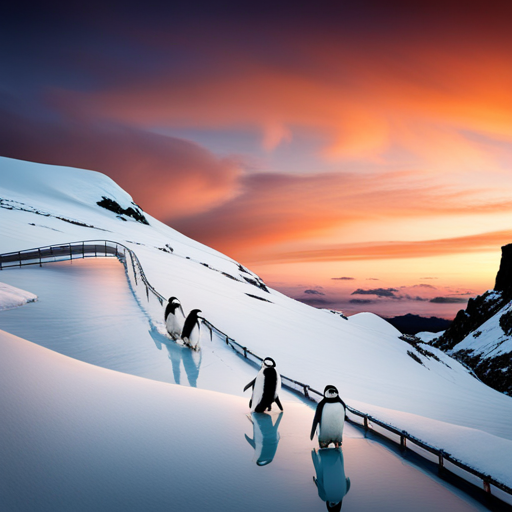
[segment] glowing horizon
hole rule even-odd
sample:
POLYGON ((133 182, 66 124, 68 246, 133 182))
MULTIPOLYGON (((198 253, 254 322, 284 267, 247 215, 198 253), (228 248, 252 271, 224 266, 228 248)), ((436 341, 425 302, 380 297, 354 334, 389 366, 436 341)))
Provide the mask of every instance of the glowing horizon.
POLYGON ((501 245, 512 242, 512 74, 508 7, 487 4, 485 9, 464 7, 464 13, 453 3, 419 2, 409 11, 399 2, 384 6, 372 1, 362 6, 339 6, 313 10, 262 8, 256 13, 239 10, 205 14, 200 11, 102 10, 102 17, 95 17, 95 5, 78 19, 63 6, 56 8, 45 32, 37 27, 43 12, 7 17, 0 56, 7 72, 0 103, 0 155, 97 170, 111 176, 150 214, 195 239, 213 247, 246 264, 277 288, 310 304, 352 311, 368 309, 385 314, 409 312, 452 318, 468 297, 492 288, 499 263, 501 245), (435 288, 423 286, 423 277, 437 278, 435 288), (335 276, 354 279, 331 281, 335 276))

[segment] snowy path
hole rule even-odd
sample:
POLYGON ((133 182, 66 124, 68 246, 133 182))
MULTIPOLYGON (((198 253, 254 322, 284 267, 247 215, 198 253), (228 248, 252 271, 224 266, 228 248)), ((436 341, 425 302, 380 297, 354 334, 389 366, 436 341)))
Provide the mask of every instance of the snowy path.
MULTIPOLYGON (((257 370, 244 362, 231 350, 214 337, 212 343, 206 330, 202 339, 203 349, 198 353, 175 343, 149 324, 133 297, 127 282, 123 266, 115 258, 97 258, 22 268, 4 269, 0 275, 2 281, 25 290, 32 290, 40 299, 28 307, 2 312, 1 329, 73 358, 106 368, 160 381, 186 385, 243 396, 249 399, 249 392, 243 393, 243 387, 254 378, 257 370)), ((289 401, 300 401, 295 395, 283 390, 283 399, 289 401)))

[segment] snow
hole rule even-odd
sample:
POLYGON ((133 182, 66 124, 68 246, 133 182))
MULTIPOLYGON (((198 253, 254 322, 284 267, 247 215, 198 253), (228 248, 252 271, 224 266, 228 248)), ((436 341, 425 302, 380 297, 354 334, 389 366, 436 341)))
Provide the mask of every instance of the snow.
POLYGON ((443 331, 442 331, 435 333, 424 331, 418 333, 414 335, 421 340, 426 343, 428 343, 437 338, 441 336, 445 332, 443 331))
POLYGON ((472 351, 472 355, 480 355, 484 358, 493 358, 500 355, 512 352, 512 336, 506 336, 499 323, 500 317, 512 309, 512 302, 505 306, 476 330, 471 333, 451 349, 450 353, 455 353, 462 350, 468 350, 472 351))
POLYGON ((33 302, 37 300, 37 296, 32 293, 25 291, 5 283, 0 282, 0 311, 10 309, 21 306, 29 302, 33 302))
POLYGON ((308 434, 314 411, 301 404, 289 404, 282 416, 278 414, 247 417, 247 400, 225 394, 174 385, 112 371, 72 359, 0 330, 0 408, 0 436, 10 442, 0 443, 0 502, 3 510, 10 512, 126 511, 210 510, 214 512, 273 510, 322 511, 326 506, 311 478, 316 475, 325 484, 328 480, 330 493, 337 491, 335 476, 341 472, 352 481, 352 487, 344 499, 345 506, 356 512, 363 512, 377 507, 384 512, 413 509, 419 512, 444 509, 459 512, 484 511, 484 507, 458 492, 448 491, 441 480, 424 474, 384 448, 364 438, 348 425, 345 431, 341 465, 335 471, 318 461, 308 434), (260 468, 253 459, 258 454, 273 458, 272 463, 260 468), (262 418, 279 424, 281 438, 267 422, 259 423, 262 418), (397 482, 401 492, 388 492, 397 482))
MULTIPOLYGON (((508 466, 509 444, 512 440, 512 399, 486 386, 471 376, 464 367, 445 355, 438 355, 442 363, 417 353, 422 365, 407 354, 415 348, 398 338, 399 332, 385 321, 369 313, 354 315, 347 320, 295 301, 273 290, 268 293, 248 283, 228 279, 222 271, 242 281, 244 273, 235 261, 184 236, 146 214, 150 227, 128 218, 127 222, 118 219, 115 214, 96 205, 102 196, 108 196, 124 207, 131 205, 132 198, 108 178, 98 173, 17 161, 0 158, 0 199, 20 202, 25 210, 0 208, 0 252, 16 251, 45 245, 92 239, 108 239, 124 243, 136 252, 151 283, 163 296, 178 296, 186 313, 192 309, 200 309, 205 317, 237 341, 262 357, 270 356, 275 360, 280 373, 321 390, 328 384, 335 384, 346 403, 391 423, 449 452, 512 485, 512 472, 508 466), (93 227, 79 226, 56 217, 78 221, 93 227), (174 248, 172 253, 161 251, 167 244, 174 248), (257 300, 247 294, 265 298, 271 302, 257 300), (486 447, 487 452, 474 447, 486 447), (45 216, 33 212, 44 212, 45 216)), ((164 334, 163 307, 156 302, 147 302, 144 287, 137 295, 155 330, 164 334)))

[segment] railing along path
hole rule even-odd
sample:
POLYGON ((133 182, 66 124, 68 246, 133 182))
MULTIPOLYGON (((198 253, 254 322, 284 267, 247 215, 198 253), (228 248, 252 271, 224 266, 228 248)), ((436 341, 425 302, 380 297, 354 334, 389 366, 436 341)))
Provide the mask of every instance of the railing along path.
MULTIPOLYGON (((124 265, 129 279, 133 277, 136 287, 140 284, 145 286, 147 299, 149 302, 150 294, 156 298, 161 306, 168 300, 154 288, 147 279, 142 266, 137 256, 132 249, 118 242, 106 240, 90 240, 42 247, 9 253, 0 254, 0 270, 28 265, 40 265, 46 263, 93 257, 117 257, 124 265)), ((484 491, 491 494, 491 485, 512 497, 512 488, 498 481, 494 478, 475 469, 454 457, 450 454, 427 443, 407 432, 347 405, 347 410, 353 417, 347 416, 347 420, 368 430, 372 430, 379 435, 399 444, 404 451, 408 442, 433 455, 436 459, 440 471, 447 470, 446 462, 476 477, 482 481, 484 491), (392 434, 398 438, 389 437, 386 432, 392 434), (375 425, 381 428, 384 432, 375 429, 375 425), (362 421, 354 419, 359 417, 362 421)), ((210 337, 215 332, 220 339, 244 358, 258 365, 264 359, 239 343, 206 319, 202 322, 210 329, 210 337)), ((284 386, 314 402, 318 402, 323 398, 323 394, 319 391, 306 384, 281 375, 282 382, 284 386)), ((424 458, 430 460, 423 454, 415 452, 424 458)))

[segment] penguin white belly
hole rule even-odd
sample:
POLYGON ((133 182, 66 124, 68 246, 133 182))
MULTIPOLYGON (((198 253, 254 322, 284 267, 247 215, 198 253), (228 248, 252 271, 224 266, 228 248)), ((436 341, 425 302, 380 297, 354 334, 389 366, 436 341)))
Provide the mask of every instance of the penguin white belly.
POLYGON ((318 438, 321 443, 342 442, 342 438, 345 418, 345 409, 341 403, 336 402, 334 403, 325 403, 323 409, 321 418, 318 438))
POLYGON ((174 338, 172 339, 177 339, 181 338, 182 328, 183 330, 184 318, 179 317, 172 313, 167 316, 166 322, 166 326, 167 332, 174 338))
POLYGON ((198 323, 195 324, 190 334, 190 336, 187 340, 183 340, 187 342, 189 346, 195 350, 199 350, 200 332, 200 327, 198 323))
POLYGON ((261 401, 263 397, 264 382, 265 380, 263 373, 263 370, 260 370, 256 376, 255 383, 253 389, 251 407, 251 411, 255 412, 254 411, 261 401))

